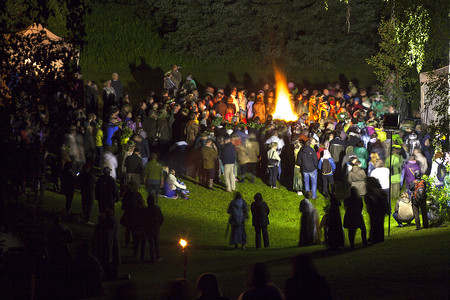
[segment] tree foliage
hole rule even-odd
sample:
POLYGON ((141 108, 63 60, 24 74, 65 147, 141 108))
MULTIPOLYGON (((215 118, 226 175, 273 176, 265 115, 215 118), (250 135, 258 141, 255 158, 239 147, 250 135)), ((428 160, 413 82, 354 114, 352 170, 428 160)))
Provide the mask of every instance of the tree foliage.
POLYGON ((449 149, 450 129, 450 74, 448 72, 429 72, 425 83, 427 87, 425 106, 426 109, 431 109, 436 112, 436 116, 435 120, 432 120, 431 129, 433 140, 439 143, 442 136, 446 137, 445 142, 446 148, 449 149))
POLYGON ((155 19, 162 37, 166 40, 165 49, 179 54, 186 53, 204 60, 217 61, 224 61, 239 57, 252 57, 267 64, 274 63, 294 69, 327 69, 334 68, 336 60, 342 59, 342 50, 352 57, 359 57, 373 53, 375 46, 371 39, 376 33, 376 20, 380 6, 377 0, 356 0, 345 5, 338 0, 327 1, 327 10, 324 2, 311 0, 271 0, 267 1, 257 0, 234 0, 204 1, 194 0, 182 1, 168 0, 146 1, 146 9, 155 19), (352 27, 349 32, 347 24, 350 17, 348 13, 349 8, 354 12, 351 16, 352 27))

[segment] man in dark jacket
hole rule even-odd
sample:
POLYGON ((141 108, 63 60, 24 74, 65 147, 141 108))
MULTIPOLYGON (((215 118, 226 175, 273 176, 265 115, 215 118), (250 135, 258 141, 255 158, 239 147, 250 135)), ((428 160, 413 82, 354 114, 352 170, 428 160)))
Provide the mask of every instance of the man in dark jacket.
POLYGON ((98 202, 100 214, 104 214, 107 208, 111 210, 114 215, 114 204, 119 201, 119 194, 117 186, 113 177, 110 176, 111 169, 107 165, 103 170, 104 174, 100 176, 96 184, 95 188, 95 192, 96 198, 98 202))
POLYGON ((305 183, 305 192, 312 192, 313 200, 317 199, 317 182, 318 174, 317 176, 318 160, 317 155, 314 150, 314 146, 318 143, 314 138, 310 138, 306 143, 299 153, 297 160, 302 172, 305 183), (311 186, 309 185, 311 180, 311 186))
POLYGON ((145 222, 144 221, 145 233, 145 237, 144 241, 141 245, 141 254, 143 258, 145 251, 146 242, 148 239, 150 254, 150 258, 152 262, 158 261, 160 260, 159 245, 159 235, 160 227, 164 220, 161 210, 159 206, 155 205, 155 200, 154 195, 150 194, 147 199, 147 203, 148 207, 144 210, 143 215, 145 222))
POLYGON ((231 142, 231 138, 226 136, 225 140, 225 144, 223 146, 220 156, 222 163, 224 166, 224 173, 226 188, 228 192, 234 191, 235 189, 235 185, 234 166, 236 159, 236 150, 234 146, 231 142))
POLYGON ((269 238, 267 230, 267 226, 269 223, 268 215, 270 212, 269 208, 267 204, 263 199, 261 193, 256 193, 254 197, 255 201, 251 204, 252 220, 252 224, 255 229, 255 240, 256 248, 261 248, 261 232, 262 232, 264 244, 264 247, 268 247, 270 246, 269 242, 269 238))
POLYGON ((143 168, 142 159, 140 153, 140 149, 137 147, 135 147, 132 155, 128 156, 125 160, 126 178, 126 182, 131 182, 131 181, 135 182, 138 187, 141 185, 141 175, 143 168))

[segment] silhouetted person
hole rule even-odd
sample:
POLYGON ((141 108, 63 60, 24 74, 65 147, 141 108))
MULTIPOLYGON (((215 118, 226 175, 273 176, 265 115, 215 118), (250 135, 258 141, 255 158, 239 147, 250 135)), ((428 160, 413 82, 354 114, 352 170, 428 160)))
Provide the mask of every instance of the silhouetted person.
POLYGON ((267 225, 269 224, 269 220, 268 215, 270 212, 269 208, 267 204, 263 199, 261 193, 256 193, 254 197, 255 201, 251 204, 252 220, 252 224, 255 230, 255 242, 256 248, 261 248, 261 232, 262 232, 264 244, 264 247, 270 247, 268 232, 267 231, 267 225))
POLYGON ((95 188, 96 180, 95 176, 92 171, 92 167, 90 163, 86 163, 84 166, 82 171, 78 178, 80 186, 82 207, 82 219, 86 222, 93 225, 94 224, 90 221, 92 208, 95 196, 95 188))
POLYGON ((242 249, 245 249, 246 239, 245 222, 248 218, 248 208, 246 203, 239 192, 235 192, 234 198, 230 203, 228 207, 228 214, 230 214, 229 221, 230 226, 231 224, 230 245, 235 245, 236 249, 240 243, 242 245, 242 249))
POLYGON ((124 211, 123 215, 120 220, 120 224, 126 228, 125 235, 125 247, 129 244, 131 233, 131 225, 133 216, 132 215, 134 208, 140 206, 142 209, 145 205, 144 200, 138 190, 138 186, 137 186, 136 182, 132 181, 123 186, 123 190, 125 190, 122 197, 122 210, 124 211))
POLYGON ((319 227, 318 214, 315 208, 309 200, 312 196, 312 193, 309 191, 305 193, 305 198, 300 202, 299 211, 302 213, 300 225, 301 225, 300 230, 300 234, 298 246, 300 247, 313 245, 320 241, 319 235, 320 236, 318 228, 319 227))
POLYGON ((176 279, 172 280, 166 284, 163 292, 160 298, 162 300, 189 300, 191 299, 189 282, 185 279, 176 279))
POLYGON ((222 297, 222 293, 219 287, 218 282, 216 276, 212 273, 205 273, 199 276, 197 283, 197 287, 200 292, 200 294, 197 300, 228 300, 228 298, 222 297))
POLYGON ((363 245, 367 245, 366 232, 366 228, 363 217, 362 212, 363 206, 363 202, 361 196, 360 196, 356 187, 352 187, 350 190, 350 195, 344 199, 344 206, 345 210, 344 221, 344 228, 348 228, 348 236, 351 248, 354 248, 354 243, 356 231, 359 228, 361 231, 361 236, 363 245))
POLYGON ((115 219, 110 209, 106 209, 105 214, 99 216, 99 222, 95 228, 93 239, 93 253, 97 259, 98 259, 104 270, 106 275, 106 280, 113 280, 117 279, 118 267, 121 261, 118 233, 118 223, 115 219))
POLYGON ((160 227, 164 221, 163 215, 159 206, 155 205, 155 198, 152 194, 147 197, 147 205, 148 207, 144 209, 143 215, 144 219, 144 224, 145 236, 143 242, 141 246, 141 259, 144 259, 146 242, 148 241, 149 245, 150 257, 151 262, 160 260, 159 245, 159 235, 160 227))
POLYGON ((67 217, 70 213, 72 201, 74 196, 75 186, 76 179, 77 177, 74 171, 73 172, 72 162, 68 161, 70 162, 66 162, 60 176, 61 182, 61 192, 64 194, 66 202, 65 207, 65 214, 67 217))
POLYGON ((427 197, 426 190, 426 185, 425 180, 421 179, 421 175, 420 171, 414 171, 414 181, 411 182, 408 188, 411 192, 412 204, 413 213, 415 221, 416 226, 416 230, 420 230, 421 228, 420 224, 419 209, 420 208, 422 216, 423 226, 424 228, 428 228, 427 206, 426 201, 427 197))
POLYGON ((237 300, 259 300, 263 299, 280 300, 284 299, 283 295, 281 291, 271 280, 269 272, 267 266, 267 264, 263 262, 259 262, 251 266, 251 273, 249 281, 247 290, 242 293, 237 300))
POLYGON ((341 217, 339 208, 341 204, 336 195, 333 192, 330 196, 330 204, 329 215, 327 220, 328 230, 328 245, 331 250, 335 250, 339 248, 344 246, 344 234, 343 230, 341 217))
POLYGON ((388 212, 387 202, 387 194, 382 190, 378 180, 372 177, 366 177, 366 188, 367 192, 364 198, 370 219, 370 231, 369 240, 373 243, 384 242, 384 222, 385 216, 388 212))
POLYGON ((297 300, 310 299, 321 300, 332 299, 331 291, 325 278, 318 274, 317 270, 309 256, 304 254, 293 257, 293 269, 292 276, 286 281, 285 288, 285 294, 286 300, 297 300))
POLYGON ((100 297, 106 295, 103 287, 103 283, 105 279, 105 274, 102 267, 97 259, 89 253, 89 244, 86 242, 82 242, 77 248, 77 254, 73 263, 72 274, 72 294, 78 298, 100 297))
POLYGON ((119 194, 117 186, 114 178, 110 175, 111 169, 108 165, 103 170, 103 175, 101 175, 97 181, 95 188, 95 192, 96 198, 98 202, 99 208, 99 213, 104 214, 108 208, 112 211, 112 214, 114 214, 114 204, 119 201, 119 194))
POLYGON ((52 296, 52 299, 59 299, 68 295, 68 288, 70 269, 70 262, 69 243, 72 241, 73 237, 71 230, 66 226, 61 224, 61 219, 56 213, 52 217, 53 225, 49 230, 47 234, 48 266, 48 278, 51 288, 48 294, 52 296))

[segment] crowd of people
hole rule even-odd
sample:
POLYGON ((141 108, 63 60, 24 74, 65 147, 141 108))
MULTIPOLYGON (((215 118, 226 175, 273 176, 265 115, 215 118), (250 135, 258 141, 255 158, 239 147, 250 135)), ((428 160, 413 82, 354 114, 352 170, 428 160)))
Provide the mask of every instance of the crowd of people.
MULTIPOLYGON (((421 209, 423 228, 428 226, 425 185, 421 177, 425 174, 434 178, 434 185, 439 188, 450 183, 445 166, 448 162, 444 152, 433 149, 427 126, 413 121, 404 122, 401 129, 393 133, 384 129, 383 115, 395 113, 395 107, 377 93, 371 94, 350 84, 348 90, 342 90, 339 84, 330 84, 323 90, 298 89, 293 82, 288 84, 293 109, 299 117, 294 123, 273 119, 276 91, 267 83, 257 93, 233 86, 225 89, 208 86, 201 96, 191 74, 183 81, 178 66, 174 65, 166 74, 162 94, 150 92, 147 98, 137 102, 131 101, 116 73, 105 84, 101 92, 95 82, 78 78, 72 95, 58 95, 51 107, 24 105, 21 114, 9 115, 9 137, 3 150, 12 159, 3 163, 12 172, 2 179, 4 199, 12 199, 29 187, 42 197, 47 184, 64 194, 66 201, 62 216, 72 216, 72 201, 75 189, 80 188, 82 204, 81 219, 89 225, 95 225, 91 215, 94 199, 98 201, 100 217, 95 229, 97 257, 109 279, 117 279, 117 266, 120 261, 117 232, 118 221, 114 217, 114 205, 121 200, 124 213, 119 223, 126 227, 125 244, 129 243, 132 236, 135 256, 144 259, 146 243, 150 243, 150 261, 159 261, 158 237, 163 215, 158 206, 158 197, 189 199, 188 187, 175 176, 189 177, 207 189, 236 193, 229 207, 231 231, 230 244, 244 248, 247 242, 243 223, 248 217, 248 206, 237 191, 237 185, 253 184, 258 177, 272 188, 277 189, 280 183, 297 194, 305 196, 298 208, 302 214, 299 247, 320 243, 323 229, 326 244, 333 250, 345 245, 339 209, 341 196, 346 213, 343 224, 347 229, 350 244, 353 248, 356 230, 360 228, 363 244, 381 242, 384 238, 384 217, 391 214, 390 201, 399 199, 393 216, 401 226, 414 218, 417 229, 421 229, 419 214, 421 209), (318 199, 318 192, 330 200, 324 217, 320 220, 312 201, 318 199), (370 219, 370 234, 367 240, 365 224, 362 214, 364 200, 370 219), (147 206, 138 190, 142 185, 148 192, 147 206), (407 187, 400 197, 402 188, 407 187)), ((269 209, 259 192, 251 208, 256 235, 256 247, 261 247, 261 232, 265 248, 270 246, 267 230, 269 209)))

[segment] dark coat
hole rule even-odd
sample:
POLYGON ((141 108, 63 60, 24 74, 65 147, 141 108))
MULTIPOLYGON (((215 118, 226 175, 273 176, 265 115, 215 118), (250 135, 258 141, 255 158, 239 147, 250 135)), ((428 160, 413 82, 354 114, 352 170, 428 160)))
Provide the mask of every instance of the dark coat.
POLYGON ((384 241, 384 220, 388 209, 387 204, 387 194, 380 188, 376 188, 374 189, 368 189, 368 193, 365 195, 364 199, 370 219, 370 239, 373 243, 382 242, 384 241))
POLYGON ((160 227, 163 223, 164 222, 164 218, 162 213, 160 207, 156 205, 152 205, 144 209, 143 214, 143 215, 145 219, 144 225, 146 234, 149 236, 158 236, 159 234, 160 227))
POLYGON ((108 263, 119 264, 121 260, 120 253, 120 249, 118 233, 118 223, 113 216, 101 218, 94 231, 93 244, 93 254, 99 261, 103 266, 108 263))
POLYGON ((76 178, 77 178, 73 170, 71 169, 64 169, 61 174, 60 176, 61 182, 61 192, 64 194, 69 194, 74 193, 75 187, 76 178))
POLYGON ((269 224, 269 220, 268 216, 270 212, 270 210, 266 202, 262 200, 256 200, 258 201, 254 201, 251 205, 252 219, 252 225, 255 226, 259 226, 264 227, 268 225, 269 224))
POLYGON ((344 228, 360 228, 364 226, 364 220, 362 215, 363 203, 362 198, 358 196, 356 197, 348 196, 350 197, 345 198, 344 201, 345 212, 344 219, 344 228))
POLYGON ((106 208, 114 209, 114 203, 119 201, 119 194, 117 186, 115 180, 109 175, 103 174, 105 175, 100 176, 96 184, 95 189, 95 196, 99 203, 100 213, 103 213, 106 208))
POLYGON ((298 165, 300 165, 302 172, 312 172, 318 168, 318 160, 316 152, 310 147, 306 146, 305 145, 300 151, 297 158, 298 165))
POLYGON ((137 174, 141 174, 143 169, 142 158, 140 157, 135 153, 132 154, 125 159, 125 163, 126 173, 137 174))
POLYGON ((234 164, 236 159, 236 150, 233 144, 231 142, 223 145, 222 150, 220 156, 221 159, 223 164, 234 164))
POLYGON ((93 173, 84 171, 79 175, 78 180, 80 185, 81 195, 84 197, 88 197, 94 199, 95 193, 95 189, 96 179, 93 173))
POLYGON ((344 246, 344 235, 339 206, 340 208, 340 202, 332 197, 330 201, 330 208, 328 214, 329 214, 327 223, 328 227, 328 244, 331 249, 336 249, 344 246))

